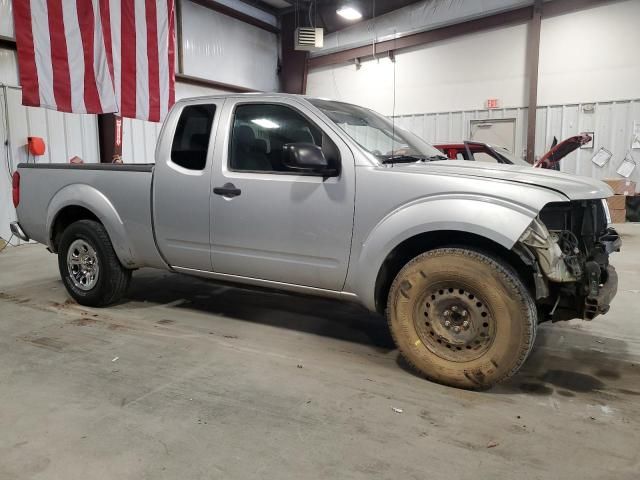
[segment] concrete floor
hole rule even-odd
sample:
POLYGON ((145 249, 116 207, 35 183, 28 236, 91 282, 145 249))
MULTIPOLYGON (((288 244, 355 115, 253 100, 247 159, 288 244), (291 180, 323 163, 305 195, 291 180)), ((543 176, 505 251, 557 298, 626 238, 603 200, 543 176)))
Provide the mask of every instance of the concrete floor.
POLYGON ((392 344, 383 320, 352 305, 223 287, 158 271, 136 271, 128 301, 111 309, 87 309, 69 301, 57 273, 56 258, 38 244, 8 249, 0 255, 0 479, 21 479, 297 479, 328 478, 353 479, 530 479, 637 479, 640 466, 640 225, 623 225, 624 251, 612 258, 620 273, 620 291, 609 314, 591 323, 573 322, 541 327, 535 351, 519 375, 507 384, 484 393, 462 391, 427 382, 407 371, 392 344))

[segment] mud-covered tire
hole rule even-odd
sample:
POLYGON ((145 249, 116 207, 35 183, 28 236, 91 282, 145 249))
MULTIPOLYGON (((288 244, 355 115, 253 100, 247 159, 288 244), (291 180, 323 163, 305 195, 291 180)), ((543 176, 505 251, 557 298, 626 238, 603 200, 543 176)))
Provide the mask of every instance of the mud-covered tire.
POLYGON ((391 333, 403 357, 418 373, 431 380, 451 386, 469 389, 486 389, 508 378, 517 372, 527 358, 534 344, 537 324, 537 314, 533 298, 515 271, 502 261, 480 252, 463 248, 441 248, 419 255, 403 267, 394 280, 388 296, 387 317, 391 333))
POLYGON ((61 278, 68 292, 74 300, 80 304, 93 307, 103 307, 115 303, 121 299, 126 292, 130 283, 131 271, 122 266, 114 251, 111 241, 106 230, 102 224, 92 220, 79 220, 67 227, 62 234, 58 251, 58 262, 61 278), (81 253, 90 252, 97 265, 97 273, 94 279, 85 285, 74 279, 72 271, 75 267, 69 262, 70 249, 78 250, 78 246, 87 248, 81 253))

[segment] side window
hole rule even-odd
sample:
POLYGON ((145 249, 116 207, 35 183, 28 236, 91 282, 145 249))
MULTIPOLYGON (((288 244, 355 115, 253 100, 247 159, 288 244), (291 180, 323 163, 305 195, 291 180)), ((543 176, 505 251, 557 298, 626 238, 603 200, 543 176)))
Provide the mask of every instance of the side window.
POLYGON ((283 145, 293 143, 312 143, 321 147, 329 163, 337 164, 339 155, 336 145, 316 126, 296 111, 284 105, 262 104, 241 104, 235 110, 231 138, 229 156, 229 169, 238 171, 283 172, 291 171, 283 162, 283 145))
POLYGON ((191 105, 187 106, 182 110, 175 133, 173 140, 171 152, 171 160, 178 165, 184 168, 192 170, 203 170, 205 167, 210 134, 215 112, 215 105, 207 104, 191 105))

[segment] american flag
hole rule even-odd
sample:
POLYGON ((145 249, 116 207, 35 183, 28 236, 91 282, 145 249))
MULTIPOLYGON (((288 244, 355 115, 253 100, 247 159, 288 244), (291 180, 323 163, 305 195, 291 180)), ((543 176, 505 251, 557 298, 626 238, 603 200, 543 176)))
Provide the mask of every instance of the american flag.
POLYGON ((175 53, 174 0, 14 0, 13 5, 19 68, 24 105, 37 106, 73 113, 118 113, 122 116, 152 121, 161 121, 175 100, 175 53))

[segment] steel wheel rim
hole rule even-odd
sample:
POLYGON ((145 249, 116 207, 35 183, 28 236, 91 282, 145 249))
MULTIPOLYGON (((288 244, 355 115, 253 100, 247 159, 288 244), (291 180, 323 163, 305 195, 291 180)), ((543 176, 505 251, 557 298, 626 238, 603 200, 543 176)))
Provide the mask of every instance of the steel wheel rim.
POLYGON ((443 359, 456 362, 466 362, 474 360, 480 357, 488 351, 492 344, 496 333, 496 323, 491 311, 483 298, 467 287, 448 285, 434 288, 424 294, 421 299, 416 305, 416 310, 414 314, 414 324, 418 335, 422 343, 433 353, 443 359))
POLYGON ((93 247, 87 242, 81 239, 74 240, 68 249, 67 258, 67 266, 70 278, 74 286, 84 291, 88 291, 95 287, 98 280, 99 272, 99 265, 97 253, 93 247))

